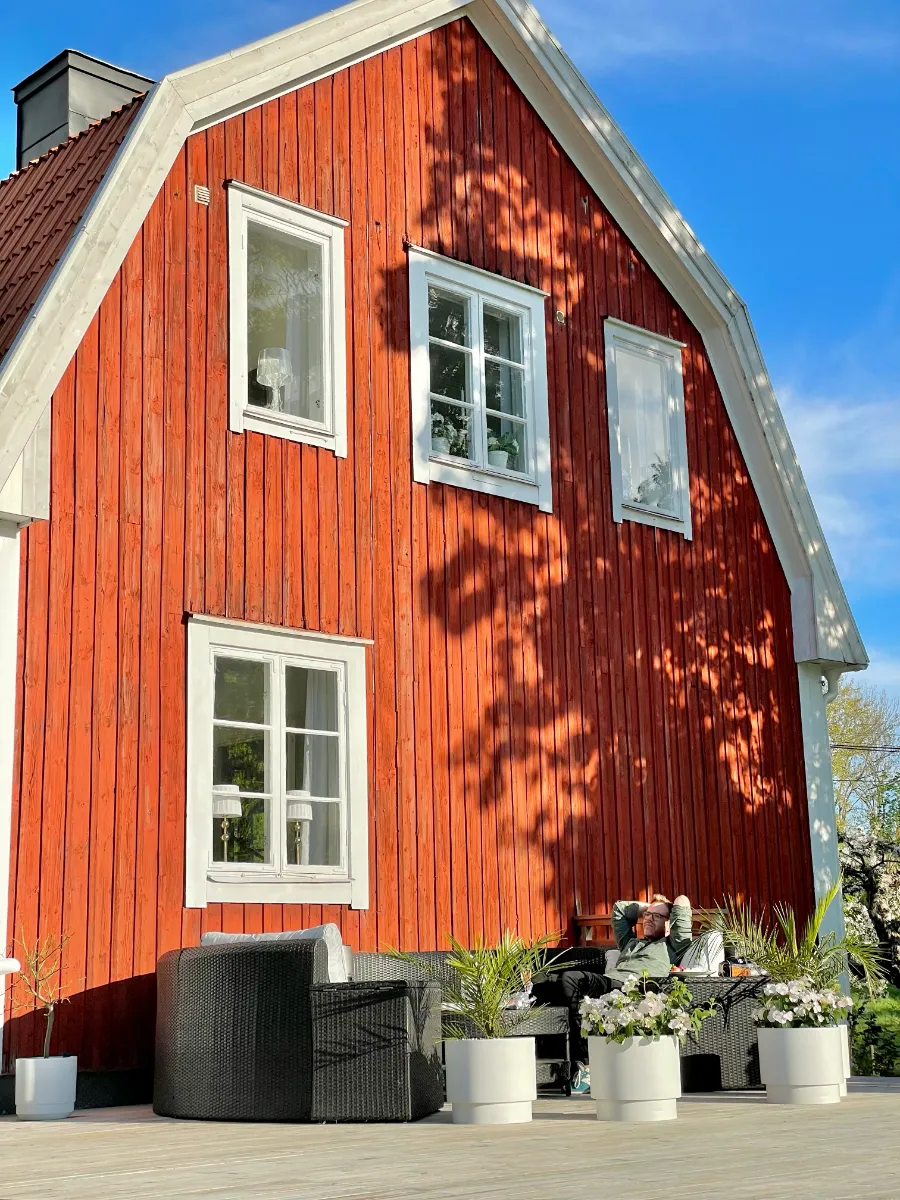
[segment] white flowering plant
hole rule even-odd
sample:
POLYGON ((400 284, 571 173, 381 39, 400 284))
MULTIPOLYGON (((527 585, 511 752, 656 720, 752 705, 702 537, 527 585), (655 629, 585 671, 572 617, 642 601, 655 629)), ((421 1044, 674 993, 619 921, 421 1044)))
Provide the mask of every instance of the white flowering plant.
POLYGON ((601 997, 584 997, 580 1006, 582 1036, 603 1036, 608 1041, 620 1043, 632 1037, 656 1039, 665 1036, 676 1036, 681 1041, 689 1034, 696 1034, 705 1020, 716 1011, 715 1001, 697 1005, 684 981, 676 978, 663 991, 647 992, 647 973, 641 978, 632 975, 618 988, 601 997))
POLYGON ((758 1026, 769 1028, 812 1028, 833 1026, 848 1016, 853 1007, 853 999, 835 987, 818 988, 809 977, 788 981, 780 981, 766 984, 762 992, 762 1004, 753 1010, 753 1019, 758 1026))

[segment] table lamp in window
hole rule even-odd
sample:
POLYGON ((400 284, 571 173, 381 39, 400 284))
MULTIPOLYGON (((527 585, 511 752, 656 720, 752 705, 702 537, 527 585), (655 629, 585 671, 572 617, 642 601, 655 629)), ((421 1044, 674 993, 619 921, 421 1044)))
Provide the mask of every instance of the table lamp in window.
POLYGON ((228 847, 231 834, 231 820, 243 817, 243 806, 239 795, 240 789, 237 784, 223 784, 214 786, 212 799, 213 815, 214 819, 221 819, 222 823, 221 837, 223 848, 223 861, 228 861, 228 847))
POLYGON ((271 395, 269 407, 277 411, 282 411, 284 407, 284 400, 281 389, 294 377, 289 351, 284 348, 265 348, 259 352, 257 367, 257 382, 271 391, 271 395))
POLYGON ((295 865, 309 865, 311 825, 313 818, 313 807, 309 802, 310 792, 306 789, 291 789, 286 792, 286 814, 288 822, 294 824, 295 865))

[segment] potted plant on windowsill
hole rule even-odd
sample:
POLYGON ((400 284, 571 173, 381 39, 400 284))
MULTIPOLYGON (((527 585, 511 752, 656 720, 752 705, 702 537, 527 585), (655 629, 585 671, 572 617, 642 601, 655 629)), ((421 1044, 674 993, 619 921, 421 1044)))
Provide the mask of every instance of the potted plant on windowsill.
POLYGON ((517 440, 510 434, 506 433, 501 436, 489 435, 488 440, 488 462, 490 466, 504 470, 508 469, 509 458, 515 458, 518 453, 519 448, 517 440))
POLYGON ((449 419, 441 413, 435 411, 431 418, 431 445, 432 453, 445 455, 449 455, 457 437, 457 430, 449 419))
POLYGON ((646 976, 641 980, 633 976, 607 995, 597 998, 585 997, 580 1006, 582 1032, 588 1041, 592 1096, 595 1100, 598 1120, 651 1123, 677 1117, 676 1101, 681 1095, 679 1040, 696 1031, 715 1010, 715 1001, 702 1005, 695 1004, 687 985, 677 978, 666 984, 666 991, 650 992, 646 990, 646 976))
POLYGON ((67 1118, 74 1111, 77 1076, 77 1055, 49 1055, 56 1007, 66 999, 61 981, 61 966, 62 952, 71 935, 59 937, 49 935, 31 945, 19 940, 24 962, 14 987, 24 990, 25 996, 13 1006, 18 1009, 34 1007, 42 1009, 46 1021, 42 1057, 16 1058, 15 1081, 16 1116, 21 1120, 46 1120, 67 1118))
POLYGON ((536 1089, 535 1037, 516 1034, 543 1006, 533 1005, 530 996, 532 977, 553 970, 561 956, 548 956, 547 948, 557 937, 548 935, 529 943, 506 930, 497 946, 491 948, 480 943, 468 950, 450 936, 452 954, 441 968, 413 953, 393 951, 394 956, 416 965, 423 974, 441 984, 445 1015, 444 1026, 447 1100, 451 1103, 453 1123, 505 1124, 531 1121, 536 1089))
POLYGON ((727 899, 705 924, 722 932, 725 942, 769 976, 762 1004, 757 1010, 761 1077, 773 1102, 830 1103, 846 1093, 846 1080, 850 1072, 847 1019, 853 1002, 840 991, 850 969, 862 978, 871 995, 885 974, 877 944, 847 932, 840 938, 833 932, 822 934, 822 926, 830 906, 841 894, 842 882, 840 878, 821 899, 801 932, 793 909, 776 904, 771 917, 727 899), (841 1061, 837 1079, 833 1079, 835 1044, 841 1061))

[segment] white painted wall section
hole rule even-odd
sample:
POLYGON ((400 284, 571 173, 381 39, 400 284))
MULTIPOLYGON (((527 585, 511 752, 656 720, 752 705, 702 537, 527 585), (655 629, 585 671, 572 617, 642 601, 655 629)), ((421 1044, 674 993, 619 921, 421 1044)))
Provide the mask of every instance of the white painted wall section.
MULTIPOLYGON (((800 663, 798 668, 804 755, 806 772, 809 824, 815 892, 817 901, 833 885, 840 872, 831 754, 827 725, 826 698, 822 689, 822 667, 814 663, 800 663)), ((840 939, 844 932, 843 902, 838 898, 830 908, 822 928, 823 933, 834 932, 840 939)))

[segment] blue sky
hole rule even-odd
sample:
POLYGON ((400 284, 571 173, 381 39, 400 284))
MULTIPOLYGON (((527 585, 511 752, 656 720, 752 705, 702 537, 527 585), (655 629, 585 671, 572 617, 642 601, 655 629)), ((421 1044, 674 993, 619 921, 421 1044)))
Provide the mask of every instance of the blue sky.
MULTIPOLYGON (((542 0, 537 6, 732 283, 746 300, 823 525, 873 662, 866 679, 900 695, 900 534, 896 498, 900 467, 900 142, 900 2, 894 0, 642 0, 542 0)), ((120 0, 95 0, 85 7, 45 0, 39 24, 27 5, 9 6, 0 51, 0 89, 12 85, 67 45, 155 77, 290 25, 325 8, 325 0, 157 0, 135 19, 120 0)), ((13 168, 15 120, 11 98, 0 102, 0 175, 13 168)))

